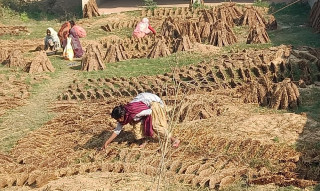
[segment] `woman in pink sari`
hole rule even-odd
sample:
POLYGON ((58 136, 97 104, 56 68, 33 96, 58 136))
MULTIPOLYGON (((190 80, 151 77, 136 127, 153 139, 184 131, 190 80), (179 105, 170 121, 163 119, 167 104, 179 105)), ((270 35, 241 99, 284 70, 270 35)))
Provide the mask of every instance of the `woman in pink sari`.
POLYGON ((143 18, 141 22, 138 23, 133 33, 133 36, 138 38, 142 38, 147 35, 148 35, 151 31, 155 36, 156 32, 149 24, 149 20, 147 18, 143 18))

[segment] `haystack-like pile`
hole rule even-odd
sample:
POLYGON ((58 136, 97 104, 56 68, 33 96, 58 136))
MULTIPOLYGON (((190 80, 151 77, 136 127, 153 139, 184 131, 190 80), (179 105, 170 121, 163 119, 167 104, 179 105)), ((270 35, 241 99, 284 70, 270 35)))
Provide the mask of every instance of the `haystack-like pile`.
POLYGON ((260 26, 256 25, 258 26, 251 27, 249 34, 247 38, 247 44, 251 44, 266 43, 270 42, 270 39, 267 32, 265 27, 264 26, 260 26))
POLYGON ((102 54, 101 52, 98 44, 90 44, 87 48, 85 56, 82 60, 81 67, 82 65, 81 70, 91 71, 104 70, 105 68, 105 64, 103 63, 102 54))
POLYGON ((160 38, 162 39, 157 40, 150 52, 148 56, 148 58, 153 58, 164 57, 170 55, 171 53, 167 45, 166 46, 166 42, 164 38, 160 38))
POLYGON ((266 21, 265 20, 261 13, 258 10, 251 6, 247 6, 245 11, 244 14, 244 18, 242 22, 242 25, 249 25, 249 27, 253 27, 257 25, 265 26, 266 21))
POLYGON ((105 54, 104 60, 109 63, 112 62, 120 61, 128 59, 128 56, 123 45, 121 44, 114 44, 109 46, 107 50, 106 55, 105 54))
POLYGON ((218 18, 222 20, 223 22, 228 24, 230 26, 234 26, 234 24, 240 24, 240 21, 243 15, 243 14, 242 10, 238 7, 237 8, 236 3, 224 3, 222 6, 218 7, 217 12, 218 18))
POLYGON ((174 45, 174 52, 182 51, 186 51, 191 49, 192 47, 191 41, 190 40, 188 36, 182 36, 181 38, 177 39, 174 45))
POLYGON ((36 54, 38 54, 30 64, 26 67, 26 71, 29 73, 33 73, 48 72, 54 72, 55 70, 52 64, 47 56, 45 51, 41 51, 36 54))
POLYGON ((98 12, 98 8, 97 4, 95 0, 89 0, 87 4, 84 5, 83 12, 83 16, 84 18, 88 18, 100 16, 100 13, 98 12))
POLYGON ((310 24, 312 28, 316 29, 317 32, 320 32, 320 2, 318 1, 316 2, 315 2, 311 10, 310 15, 310 24))
POLYGON ((215 46, 219 46, 220 47, 228 45, 231 45, 237 42, 236 36, 235 35, 229 26, 224 22, 220 20, 219 20, 212 26, 211 31, 211 33, 209 37, 209 43, 215 46))
POLYGON ((24 68, 26 66, 26 62, 23 56, 23 54, 21 50, 15 50, 11 52, 8 57, 7 60, 4 61, 4 64, 9 67, 20 67, 24 68))
POLYGON ((0 48, 0 64, 7 59, 9 54, 9 50, 8 49, 4 49, 0 48))
POLYGON ((299 91, 297 86, 289 79, 291 78, 287 78, 281 82, 274 85, 272 90, 272 94, 270 103, 270 107, 276 109, 293 109, 297 107, 299 105, 300 101, 299 97, 300 97, 299 91))
POLYGON ((163 22, 162 26, 161 35, 166 37, 177 38, 181 37, 182 36, 189 36, 189 39, 193 42, 201 42, 200 34, 200 30, 196 22, 188 20, 187 21, 183 20, 173 19, 170 17, 169 17, 163 22))
POLYGON ((264 79, 259 81, 261 82, 255 81, 245 85, 238 90, 243 93, 242 97, 245 103, 257 103, 262 106, 267 106, 276 109, 295 109, 299 105, 300 101, 300 96, 298 88, 289 78, 284 79, 283 81, 278 83, 274 83, 266 78, 262 78, 264 79))

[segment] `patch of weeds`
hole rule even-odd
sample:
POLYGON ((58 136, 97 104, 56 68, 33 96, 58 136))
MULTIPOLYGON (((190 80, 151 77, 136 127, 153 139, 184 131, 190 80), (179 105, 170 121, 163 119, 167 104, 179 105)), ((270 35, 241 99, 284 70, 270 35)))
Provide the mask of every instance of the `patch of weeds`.
POLYGON ((85 90, 89 90, 93 88, 88 84, 85 84, 84 88, 85 90))
POLYGON ((226 153, 227 153, 231 145, 231 143, 229 143, 225 146, 224 151, 226 153))
POLYGON ((90 162, 91 160, 90 155, 89 157, 90 153, 88 152, 84 154, 79 158, 76 158, 75 160, 75 164, 86 163, 90 162))
POLYGON ((298 191, 302 190, 293 186, 288 186, 286 187, 282 187, 277 190, 279 191, 298 191))
POLYGON ((127 11, 124 13, 132 18, 133 17, 140 17, 141 15, 141 11, 137 10, 139 11, 135 10, 133 11, 127 11))
POLYGON ((147 10, 153 10, 157 8, 157 3, 155 1, 151 0, 143 0, 144 5, 145 5, 147 10))
POLYGON ((320 191, 320 184, 319 184, 314 187, 314 191, 320 191))
POLYGON ((140 159, 141 155, 141 153, 137 154, 135 157, 135 161, 138 161, 140 159))
POLYGON ((176 173, 178 173, 182 167, 182 164, 180 164, 176 170, 176 173))
POLYGON ((315 149, 320 151, 320 142, 318 142, 314 144, 314 147, 315 149))
POLYGON ((274 15, 277 21, 278 25, 278 29, 276 30, 268 31, 269 36, 271 40, 274 45, 289 44, 295 46, 303 46, 320 47, 320 41, 315 41, 314 39, 320 39, 320 34, 314 33, 312 28, 308 26, 309 12, 310 14, 310 7, 307 2, 302 2, 300 3, 296 3, 282 10, 280 9, 286 6, 286 3, 271 4, 269 9, 269 13, 274 15), (281 11, 276 12, 279 9, 281 11))
POLYGON ((300 90, 300 95, 301 103, 298 108, 295 112, 299 114, 302 113, 307 113, 307 117, 319 122, 320 122, 319 116, 320 114, 320 109, 319 111, 320 106, 320 102, 319 98, 320 94, 320 89, 316 88, 312 88, 301 91, 300 90))
POLYGON ((248 186, 246 182, 242 180, 238 180, 240 181, 235 181, 235 182, 220 190, 223 191, 236 191, 243 190, 247 190, 248 186))
POLYGON ((254 2, 253 6, 262 7, 269 7, 270 6, 270 2, 261 0, 254 0, 254 2))
POLYGON ((193 3, 192 6, 193 9, 209 9, 209 6, 207 6, 203 4, 202 4, 198 1, 197 1, 193 3))
POLYGON ((252 168, 265 167, 269 168, 268 167, 270 168, 271 166, 270 161, 266 159, 257 158, 253 158, 249 163, 249 166, 252 168))
POLYGON ((279 141, 280 141, 278 136, 275 137, 271 140, 275 142, 275 143, 279 143, 279 141))
POLYGON ((24 12, 20 14, 20 19, 25 22, 28 22, 30 20, 27 13, 25 12, 24 12))
POLYGON ((113 163, 114 163, 120 160, 120 155, 116 155, 116 157, 115 157, 110 161, 113 163))
POLYGON ((292 143, 294 144, 290 145, 290 149, 291 148, 295 150, 297 150, 298 146, 297 143, 292 143))

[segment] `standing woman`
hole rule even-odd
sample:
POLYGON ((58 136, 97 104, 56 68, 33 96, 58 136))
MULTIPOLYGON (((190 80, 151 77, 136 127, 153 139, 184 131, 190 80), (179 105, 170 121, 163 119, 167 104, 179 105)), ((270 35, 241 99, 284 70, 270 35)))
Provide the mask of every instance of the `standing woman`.
POLYGON ((72 39, 71 42, 75 57, 78 58, 82 57, 83 53, 82 47, 80 42, 78 33, 75 27, 74 26, 76 25, 74 21, 72 20, 70 21, 69 22, 71 26, 71 28, 69 32, 69 37, 72 39))
POLYGON ((134 37, 141 38, 147 35, 151 32, 152 32, 155 36, 156 32, 149 24, 149 19, 147 18, 143 18, 141 22, 138 23, 133 33, 133 35, 134 37))
POLYGON ((60 48, 61 44, 60 46, 60 41, 58 37, 57 33, 53 28, 49 27, 46 32, 47 34, 44 40, 45 47, 44 50, 48 50, 48 49, 52 51, 56 51, 60 48))
POLYGON ((69 32, 71 28, 70 23, 68 20, 67 22, 66 22, 63 24, 58 32, 58 36, 60 40, 61 44, 61 47, 64 49, 67 43, 67 37, 69 36, 69 32))

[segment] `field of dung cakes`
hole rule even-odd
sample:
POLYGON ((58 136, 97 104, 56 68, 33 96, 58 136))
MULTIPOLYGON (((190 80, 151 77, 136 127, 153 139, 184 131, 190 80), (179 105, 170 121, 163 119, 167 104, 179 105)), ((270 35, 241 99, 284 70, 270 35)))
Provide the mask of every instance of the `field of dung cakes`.
MULTIPOLYGON (((284 15, 268 15, 268 8, 230 3, 225 3, 219 6, 191 9, 179 7, 175 8, 160 8, 102 16, 89 19, 78 19, 77 23, 86 29, 88 37, 79 39, 86 52, 82 59, 71 61, 63 59, 61 50, 55 55, 47 56, 43 50, 43 37, 38 36, 50 26, 60 26, 57 20, 43 21, 17 22, 17 26, 0 25, 0 62, 0 182, 0 190, 6 190, 190 190, 317 190, 319 186, 320 123, 319 115, 320 46, 294 46, 290 43, 279 45, 267 33, 278 33, 276 21, 282 26, 284 15), (135 140, 129 124, 104 152, 98 150, 113 132, 116 122, 109 114, 116 105, 127 103, 140 92, 149 92, 159 95, 166 104, 170 131, 181 140, 179 148, 173 148, 163 139, 150 139, 145 148, 140 148, 135 140), (132 30, 142 17, 147 17, 159 34, 141 39, 131 38, 132 30)), ((314 39, 320 35, 312 33, 314 39)))

